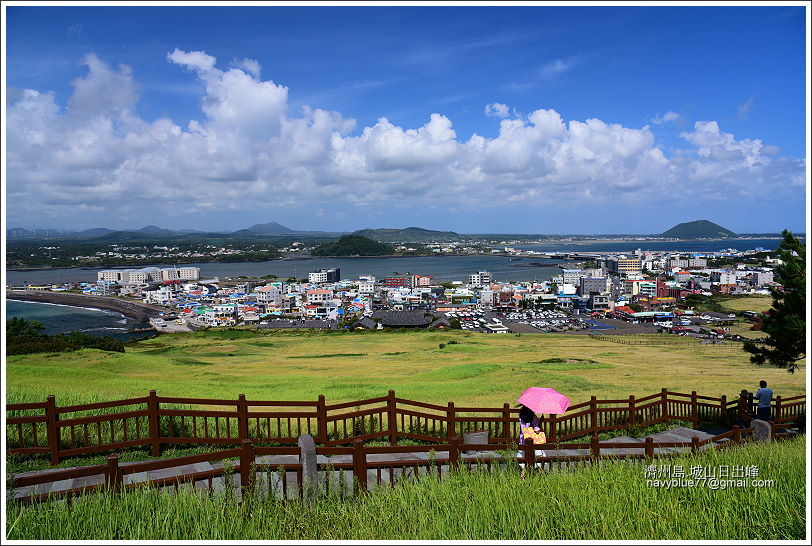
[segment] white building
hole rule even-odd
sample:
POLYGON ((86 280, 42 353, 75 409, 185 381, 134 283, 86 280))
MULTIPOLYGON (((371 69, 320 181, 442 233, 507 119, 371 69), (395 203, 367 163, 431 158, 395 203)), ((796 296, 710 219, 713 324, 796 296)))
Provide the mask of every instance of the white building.
POLYGON ((179 267, 167 268, 148 267, 139 269, 104 270, 97 272, 98 281, 116 282, 120 284, 144 284, 150 282, 157 282, 175 280, 198 280, 200 270, 196 267, 179 267))
POLYGON ((489 285, 492 281, 492 274, 487 271, 479 271, 478 273, 469 275, 469 280, 468 284, 474 286, 484 286, 489 285))

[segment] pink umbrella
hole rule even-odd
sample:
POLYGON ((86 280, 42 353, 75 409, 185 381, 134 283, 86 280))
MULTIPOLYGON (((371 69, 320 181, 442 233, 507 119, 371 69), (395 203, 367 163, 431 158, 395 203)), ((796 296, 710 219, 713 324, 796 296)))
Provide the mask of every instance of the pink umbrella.
POLYGON ((551 388, 546 388, 530 387, 524 391, 518 399, 519 403, 531 409, 534 413, 541 414, 560 414, 565 413, 570 404, 570 400, 564 395, 551 388))

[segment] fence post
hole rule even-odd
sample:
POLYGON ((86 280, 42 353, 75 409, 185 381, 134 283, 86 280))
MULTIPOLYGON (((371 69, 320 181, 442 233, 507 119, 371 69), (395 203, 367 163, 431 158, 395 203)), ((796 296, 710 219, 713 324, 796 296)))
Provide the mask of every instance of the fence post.
POLYGON ((557 414, 551 414, 548 420, 549 424, 549 441, 555 444, 558 440, 557 435, 557 414))
POLYGON ((590 401, 590 432, 595 432, 597 429, 597 396, 591 396, 590 401))
POLYGON ((695 436, 691 438, 691 452, 693 453, 697 453, 700 451, 700 447, 699 438, 695 436))
POLYGON ((775 399, 775 409, 773 417, 772 421, 776 422, 781 422, 779 421, 781 410, 781 397, 779 394, 775 399))
POLYGON ((536 463, 535 460, 535 446, 533 440, 530 438, 525 438, 523 447, 525 460, 525 467, 526 471, 530 472, 534 471, 536 463))
POLYGON ((629 426, 635 426, 637 421, 636 417, 635 396, 630 394, 628 402, 629 412, 629 426))
POLYGON ((238 397, 237 409, 238 413, 238 429, 239 439, 244 440, 249 439, 248 414, 247 410, 248 408, 246 399, 244 394, 240 394, 238 397))
POLYGON ((456 425, 455 406, 453 402, 448 402, 447 415, 447 437, 450 441, 451 439, 456 437, 456 425))
POLYGON ((387 399, 387 414, 389 437, 390 445, 397 445, 397 417, 396 410, 395 391, 389 389, 387 399))
POLYGON ((645 457, 650 460, 654 457, 654 445, 653 438, 648 435, 645 439, 645 457))
POLYGON ((737 444, 742 442, 741 441, 741 429, 739 425, 734 425, 733 428, 733 442, 737 444))
POLYGON ((503 435, 503 440, 505 444, 509 444, 511 440, 511 425, 512 421, 510 413, 510 407, 509 403, 504 403, 502 413, 503 435))
POLYGON ((450 465, 452 469, 457 469, 459 465, 459 440, 456 436, 452 436, 449 440, 449 459, 450 465))
POLYGON ((727 398, 725 394, 721 395, 720 408, 720 415, 719 424, 725 426, 729 421, 727 411, 727 398))
POLYGON ((108 456, 108 462, 105 474, 105 484, 106 488, 118 492, 123 484, 123 476, 120 472, 118 462, 118 458, 116 454, 112 454, 108 456))
POLYGON ((594 431, 591 437, 590 448, 592 457, 598 460, 600 459, 600 449, 598 433, 594 431))
POLYGON ((58 433, 56 408, 54 395, 48 395, 46 399, 47 436, 47 441, 50 448, 50 463, 53 467, 59 463, 59 456, 60 438, 58 433))
POLYGON ((664 421, 669 420, 670 416, 668 412, 668 407, 667 388, 662 388, 661 393, 661 417, 664 421))
POLYGON ((318 398, 317 415, 318 437, 318 442, 322 444, 326 444, 328 437, 327 426, 326 403, 325 395, 319 395, 318 398))
POLYGON ((353 469, 355 480, 356 493, 367 493, 367 471, 366 458, 362 441, 355 439, 353 457, 353 469))
POLYGON ((157 457, 161 455, 159 420, 159 405, 157 398, 156 390, 149 390, 148 415, 152 452, 152 456, 157 457))
POLYGON ((243 499, 254 482, 251 475, 252 464, 254 461, 254 448, 250 439, 243 439, 241 443, 240 462, 240 480, 243 499))
POLYGON ((691 416, 692 422, 694 427, 698 426, 699 421, 698 412, 698 408, 697 395, 696 391, 692 391, 691 396, 691 416))

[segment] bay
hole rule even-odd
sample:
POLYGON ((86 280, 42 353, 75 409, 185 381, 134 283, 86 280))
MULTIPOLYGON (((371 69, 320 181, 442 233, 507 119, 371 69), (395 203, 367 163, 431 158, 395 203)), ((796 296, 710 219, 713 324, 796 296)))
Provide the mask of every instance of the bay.
MULTIPOLYGON (((342 278, 356 279, 361 275, 373 275, 379 280, 399 272, 433 276, 435 282, 466 281, 468 275, 481 271, 490 271, 495 281, 542 281, 560 273, 560 259, 525 258, 517 261, 503 256, 471 255, 464 256, 380 257, 356 258, 319 258, 229 263, 192 263, 179 265, 199 267, 203 278, 248 276, 259 277, 272 274, 284 279, 290 277, 305 278, 309 272, 322 268, 340 267, 342 278)), ((628 240, 546 243, 522 245, 507 245, 518 249, 542 252, 630 253, 639 248, 644 251, 687 252, 709 253, 730 249, 738 250, 775 249, 780 242, 778 238, 764 239, 737 239, 686 241, 628 240)), ((96 282, 98 271, 109 268, 90 268, 86 267, 22 271, 6 270, 6 284, 11 285, 80 282, 96 282)), ((159 267, 172 267, 167 264, 155 264, 159 267)))
POLYGON ((14 317, 41 322, 45 325, 44 332, 50 335, 56 335, 74 331, 79 331, 94 336, 108 336, 123 341, 151 336, 151 332, 129 332, 130 329, 146 326, 146 324, 113 311, 37 302, 25 302, 13 300, 6 300, 6 320, 14 317))

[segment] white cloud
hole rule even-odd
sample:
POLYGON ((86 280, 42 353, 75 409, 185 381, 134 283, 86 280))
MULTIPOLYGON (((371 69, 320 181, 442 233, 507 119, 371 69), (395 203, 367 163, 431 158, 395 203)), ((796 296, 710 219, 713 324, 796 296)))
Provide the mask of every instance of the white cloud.
MULTIPOLYGON (((591 204, 645 203, 669 193, 669 200, 732 202, 736 199, 795 195, 804 188, 804 161, 777 156, 777 148, 723 132, 716 121, 696 122, 692 131, 681 133, 687 148, 665 157, 648 126, 634 129, 596 119, 566 121, 554 109, 538 109, 523 117, 499 102, 486 105, 484 113, 501 118, 498 136, 488 138, 475 134, 466 140, 458 138, 450 118, 434 112, 420 128, 399 127, 384 117, 372 126, 359 127, 339 113, 307 107, 299 117, 289 114, 287 87, 260 78, 259 63, 242 61, 224 71, 216 68, 216 59, 201 51, 187 52, 177 49, 167 55, 169 61, 192 70, 204 85, 200 117, 183 128, 167 117, 148 122, 136 116, 137 86, 130 68, 114 68, 90 54, 85 59, 89 74, 73 81, 74 92, 62 109, 52 94, 23 89, 7 107, 7 192, 10 222, 32 217, 48 217, 56 224, 69 222, 79 212, 85 217, 110 218, 92 224, 147 220, 155 224, 170 214, 286 209, 338 211, 343 204, 360 207, 433 206, 440 195, 460 208, 584 201, 591 204)), ((678 115, 671 111, 657 118, 669 123, 678 115)))
POLYGON ((565 59, 556 59, 543 65, 539 69, 539 77, 550 80, 570 70, 582 62, 583 62, 583 58, 580 56, 575 56, 565 59))
POLYGON ((658 115, 652 118, 651 122, 657 125, 679 120, 680 116, 676 112, 670 111, 661 116, 658 115))
POLYGON ((216 61, 215 57, 210 56, 201 51, 185 52, 177 48, 167 54, 167 59, 172 62, 187 67, 187 69, 205 73, 211 71, 214 67, 216 61))
POLYGON ((251 74, 255 78, 259 79, 261 70, 259 62, 253 59, 246 58, 238 61, 233 61, 232 65, 236 67, 236 68, 240 68, 251 74))
POLYGON ((500 103, 494 103, 486 105, 484 111, 486 116, 493 117, 505 118, 509 116, 509 109, 507 105, 500 103))

